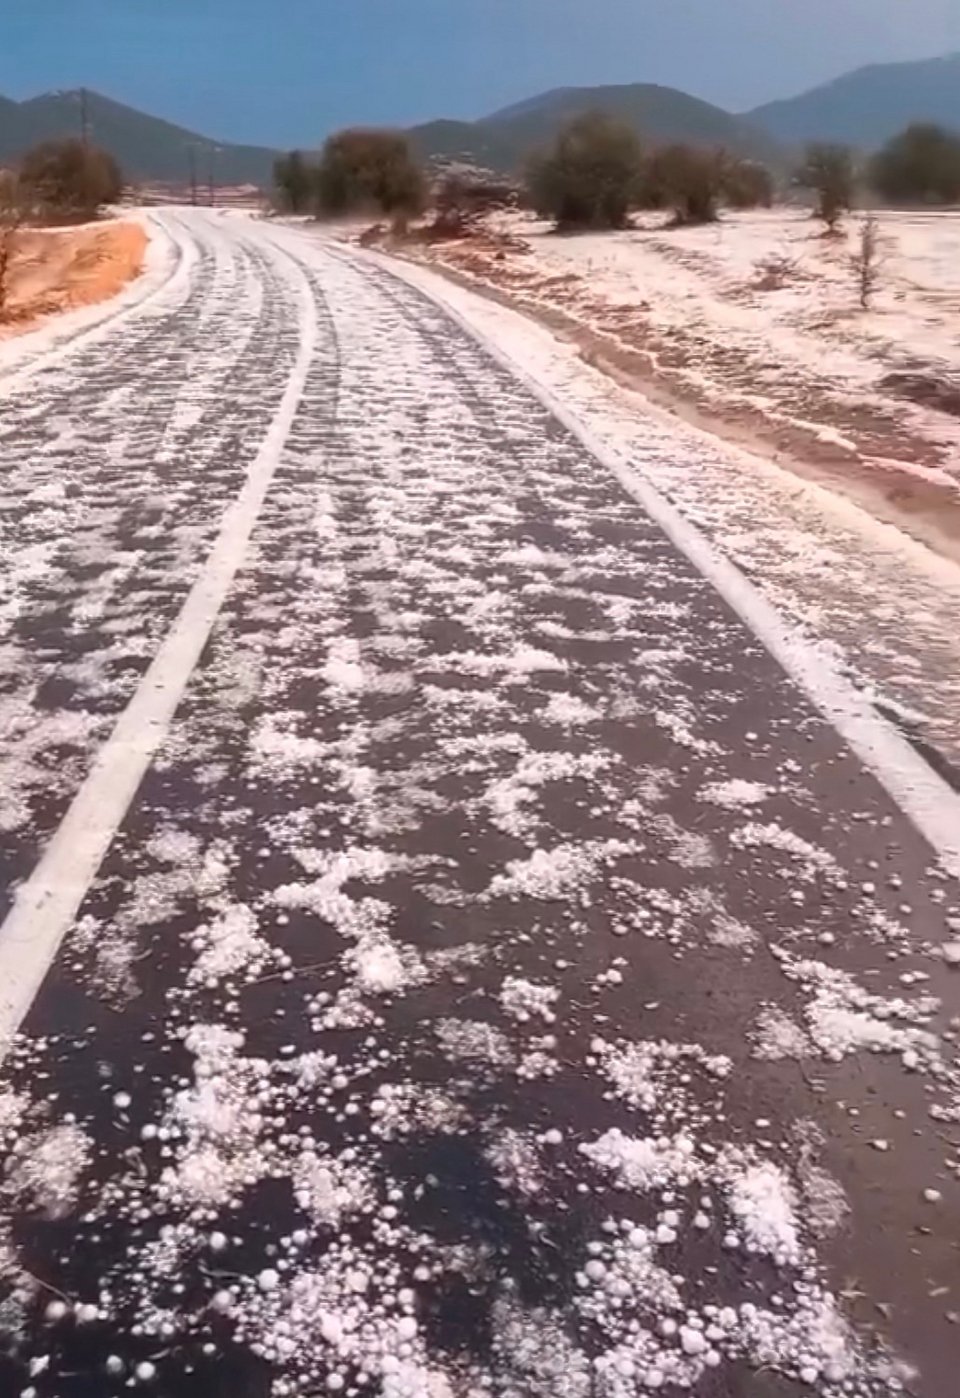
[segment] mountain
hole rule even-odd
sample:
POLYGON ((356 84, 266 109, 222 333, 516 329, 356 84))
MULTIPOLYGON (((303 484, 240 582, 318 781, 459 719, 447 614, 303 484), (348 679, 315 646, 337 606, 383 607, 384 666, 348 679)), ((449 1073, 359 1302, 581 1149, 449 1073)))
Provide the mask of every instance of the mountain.
POLYGON ((839 141, 865 148, 877 148, 913 121, 930 121, 960 130, 960 53, 930 60, 874 65, 859 69, 791 99, 769 103, 746 113, 746 119, 769 133, 776 140, 792 144, 818 139, 839 141))
POLYGON ((529 153, 549 142, 563 125, 582 112, 600 110, 627 123, 652 142, 682 141, 707 146, 723 146, 731 152, 776 165, 784 158, 774 138, 748 120, 678 90, 651 84, 556 89, 502 109, 474 123, 441 121, 414 128, 408 134, 420 156, 430 159, 462 158, 507 173, 521 166, 529 153))
MULTIPOLYGON (((205 182, 212 167, 217 184, 270 184, 276 152, 262 147, 222 143, 141 112, 93 92, 85 94, 87 124, 92 141, 113 153, 129 180, 186 183, 190 180, 191 159, 195 160, 198 177, 205 182)), ((0 161, 13 159, 38 141, 81 133, 84 99, 79 91, 49 93, 18 104, 0 97, 0 161)))

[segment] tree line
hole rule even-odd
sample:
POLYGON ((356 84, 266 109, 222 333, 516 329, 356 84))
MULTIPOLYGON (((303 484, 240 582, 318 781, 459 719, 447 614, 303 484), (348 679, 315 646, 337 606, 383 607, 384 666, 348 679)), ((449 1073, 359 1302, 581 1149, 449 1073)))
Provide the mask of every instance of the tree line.
MULTIPOLYGON (((521 196, 528 205, 563 229, 613 229, 625 226, 633 210, 665 209, 677 226, 716 220, 722 207, 745 208, 770 205, 777 189, 773 174, 761 164, 720 151, 675 142, 647 149, 632 127, 601 113, 586 113, 564 127, 549 148, 530 157, 523 173, 521 196)), ((404 222, 422 212, 428 200, 428 184, 402 132, 350 128, 329 138, 317 159, 295 150, 276 162, 275 182, 279 206, 288 213, 333 217, 358 212, 385 216, 404 222)), ((859 186, 866 185, 883 202, 894 205, 944 206, 960 202, 960 136, 928 122, 909 126, 862 166, 851 147, 827 143, 809 144, 790 182, 811 192, 815 211, 831 232, 855 201, 859 186)))

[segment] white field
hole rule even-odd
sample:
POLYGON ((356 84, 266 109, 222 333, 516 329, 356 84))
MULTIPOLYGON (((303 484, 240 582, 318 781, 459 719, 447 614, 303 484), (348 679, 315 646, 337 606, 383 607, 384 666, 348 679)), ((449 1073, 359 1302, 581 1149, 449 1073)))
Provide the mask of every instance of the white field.
POLYGON ((662 215, 645 215, 630 232, 557 237, 545 223, 519 213, 496 218, 490 231, 512 235, 505 249, 482 241, 437 246, 430 256, 462 264, 472 277, 499 283, 528 306, 559 309, 589 330, 645 355, 654 371, 704 407, 741 415, 755 428, 762 421, 791 446, 790 436, 884 467, 896 466, 940 484, 960 482, 960 417, 905 401, 880 384, 894 370, 932 374, 960 386, 960 212, 880 213, 881 249, 879 280, 871 309, 861 310, 852 259, 859 236, 859 215, 848 218, 843 237, 827 240, 805 209, 780 209, 726 214, 716 225, 685 229, 668 228, 662 215), (778 276, 768 276, 771 260, 780 264, 778 276))

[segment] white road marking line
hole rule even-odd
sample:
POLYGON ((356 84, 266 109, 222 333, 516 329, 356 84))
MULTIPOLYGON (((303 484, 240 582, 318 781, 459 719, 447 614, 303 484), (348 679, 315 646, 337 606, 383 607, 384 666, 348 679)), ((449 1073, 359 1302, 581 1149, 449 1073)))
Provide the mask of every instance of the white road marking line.
POLYGON ((828 650, 803 636, 763 595, 760 590, 628 461, 598 438, 539 378, 535 377, 444 295, 443 278, 380 254, 351 250, 349 255, 359 262, 368 260, 426 296, 487 351, 493 360, 524 384, 573 437, 620 481, 675 545, 703 575, 817 707, 932 848, 949 874, 960 879, 960 796, 942 779, 896 728, 878 714, 868 698, 844 674, 828 650))
POLYGON ((0 928, 0 1058, 31 1005, 157 751, 165 737, 236 574, 239 570, 301 399, 317 345, 318 327, 314 297, 304 294, 299 351, 283 398, 239 494, 224 514, 216 540, 179 613, 133 697, 95 759, 89 773, 31 875, 20 888, 13 906, 0 928))

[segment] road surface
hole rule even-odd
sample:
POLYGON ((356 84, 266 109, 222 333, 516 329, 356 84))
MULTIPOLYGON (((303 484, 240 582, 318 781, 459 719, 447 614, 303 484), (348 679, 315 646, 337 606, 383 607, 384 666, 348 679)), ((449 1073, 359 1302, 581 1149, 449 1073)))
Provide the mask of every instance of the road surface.
POLYGON ((960 1333, 960 1095, 954 1039, 958 979, 940 949, 960 932, 957 886, 936 851, 842 737, 650 514, 517 376, 432 300, 379 262, 302 230, 191 210, 157 216, 175 254, 166 281, 51 358, 37 352, 5 386, 0 423, 0 814, 5 922, 0 930, 0 1026, 8 1036, 0 1093, 0 1392, 25 1398, 105 1398, 134 1391, 174 1398, 309 1398, 324 1393, 411 1398, 635 1398, 651 1392, 741 1396, 953 1394, 960 1333))

